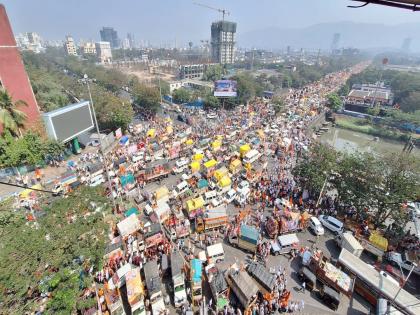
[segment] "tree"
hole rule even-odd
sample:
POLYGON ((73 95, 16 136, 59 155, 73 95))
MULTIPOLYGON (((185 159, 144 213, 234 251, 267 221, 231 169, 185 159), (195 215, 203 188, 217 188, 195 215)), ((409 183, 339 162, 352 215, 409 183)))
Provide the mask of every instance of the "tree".
POLYGON ((176 89, 172 94, 174 102, 180 104, 189 102, 191 99, 191 95, 189 91, 184 88, 178 88, 180 89, 176 89))
POLYGON ((41 209, 35 211, 37 218, 36 224, 27 221, 24 211, 15 211, 7 205, 0 204, 0 243, 0 301, 3 313, 12 314, 33 313, 42 292, 50 296, 46 304, 46 314, 74 314, 83 289, 93 283, 92 275, 88 272, 91 267, 96 272, 100 267, 102 260, 107 227, 102 217, 110 212, 107 201, 101 189, 95 189, 87 187, 82 187, 67 198, 58 199, 49 206, 41 204, 41 209))
MULTIPOLYGON (((416 91, 414 92, 410 92, 406 98, 402 99, 400 105, 401 110, 405 112, 414 112, 420 110, 420 91, 416 91)), ((419 88, 420 90, 420 85, 419 88)))
POLYGON ((337 111, 342 106, 342 102, 341 99, 337 93, 332 93, 328 95, 327 96, 327 107, 334 111, 337 111))
POLYGON ((155 87, 149 87, 141 84, 137 84, 133 89, 134 102, 137 106, 147 110, 149 110, 155 113, 159 110, 160 106, 160 97, 159 90, 155 87))
POLYGON ((247 73, 241 73, 236 75, 231 79, 237 81, 237 95, 238 93, 237 102, 239 104, 245 104, 256 96, 256 84, 255 80, 252 76, 247 73))
POLYGON ((276 113, 277 114, 281 112, 285 109, 285 104, 283 99, 279 97, 274 97, 272 101, 274 110, 276 113))
POLYGON ((215 109, 220 107, 220 102, 218 98, 210 94, 204 98, 204 107, 207 109, 215 109))
POLYGON ((222 66, 218 64, 213 66, 208 66, 206 70, 204 71, 203 78, 204 81, 214 81, 219 80, 221 79, 223 74, 224 74, 224 70, 222 66))
POLYGON ((27 103, 21 100, 14 102, 8 92, 4 89, 0 89, 0 123, 5 130, 9 130, 13 135, 17 136, 21 136, 21 132, 20 128, 24 127, 24 123, 26 120, 26 114, 16 108, 19 106, 28 106, 27 103))

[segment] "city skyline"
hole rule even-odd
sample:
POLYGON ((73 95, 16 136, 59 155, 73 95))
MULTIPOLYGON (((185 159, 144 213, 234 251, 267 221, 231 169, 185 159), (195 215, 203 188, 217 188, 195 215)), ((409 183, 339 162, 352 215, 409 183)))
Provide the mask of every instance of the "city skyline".
MULTIPOLYGON (((62 40, 66 34, 71 34, 77 42, 81 39, 98 41, 100 37, 99 30, 103 27, 112 27, 120 34, 133 33, 138 42, 149 42, 155 46, 176 45, 184 45, 191 40, 198 44, 199 40, 211 38, 209 28, 212 22, 221 20, 221 14, 206 8, 195 5, 191 0, 180 0, 175 3, 163 0, 134 3, 125 0, 115 3, 108 1, 101 1, 99 6, 97 0, 90 1, 82 6, 76 5, 77 1, 56 2, 51 0, 44 0, 33 3, 21 0, 2 0, 8 11, 15 34, 35 31, 47 40, 62 40)), ((250 32, 272 28, 303 28, 321 23, 328 23, 346 21, 351 21, 357 23, 372 23, 387 24, 413 23, 418 21, 416 13, 406 10, 401 10, 371 5, 361 9, 352 9, 345 7, 352 2, 345 0, 321 0, 308 2, 304 0, 291 1, 267 0, 262 3, 258 3, 248 0, 243 0, 239 6, 239 0, 224 1, 201 1, 201 3, 217 8, 226 8, 231 14, 225 19, 238 23, 238 36, 250 32)))

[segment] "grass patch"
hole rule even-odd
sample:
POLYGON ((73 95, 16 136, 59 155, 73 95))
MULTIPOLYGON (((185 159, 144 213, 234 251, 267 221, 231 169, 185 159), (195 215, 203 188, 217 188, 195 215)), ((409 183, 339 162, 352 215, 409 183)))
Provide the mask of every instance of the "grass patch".
POLYGON ((351 117, 336 117, 336 125, 341 128, 363 133, 371 135, 398 141, 407 141, 410 135, 409 134, 394 130, 378 125, 373 125, 369 123, 364 119, 362 119, 351 117))

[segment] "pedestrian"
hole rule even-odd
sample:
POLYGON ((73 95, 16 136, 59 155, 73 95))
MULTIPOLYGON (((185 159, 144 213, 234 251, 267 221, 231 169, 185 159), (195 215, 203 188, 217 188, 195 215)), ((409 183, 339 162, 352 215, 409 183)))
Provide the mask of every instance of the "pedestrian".
POLYGON ((300 292, 301 292, 305 293, 306 285, 305 279, 302 283, 300 292))

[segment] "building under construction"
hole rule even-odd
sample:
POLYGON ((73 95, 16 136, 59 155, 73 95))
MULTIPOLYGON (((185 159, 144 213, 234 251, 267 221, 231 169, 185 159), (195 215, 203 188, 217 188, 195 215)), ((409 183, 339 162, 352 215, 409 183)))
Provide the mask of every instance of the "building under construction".
POLYGON ((222 64, 230 64, 234 63, 235 37, 236 30, 237 24, 233 22, 223 21, 220 21, 212 23, 211 28, 211 53, 213 61, 222 64))

